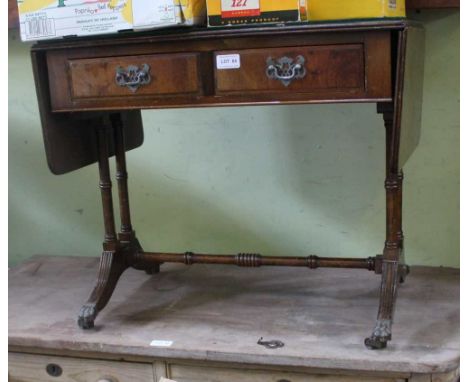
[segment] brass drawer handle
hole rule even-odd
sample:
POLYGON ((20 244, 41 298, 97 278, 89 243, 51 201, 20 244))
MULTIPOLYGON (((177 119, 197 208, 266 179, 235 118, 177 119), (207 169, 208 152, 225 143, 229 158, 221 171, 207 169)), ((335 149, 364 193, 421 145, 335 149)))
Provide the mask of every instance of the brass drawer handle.
POLYGON ((128 87, 132 92, 136 92, 140 86, 149 84, 151 81, 150 70, 150 66, 147 64, 143 64, 140 69, 138 66, 132 65, 128 66, 127 68, 117 67, 116 70, 115 80, 117 84, 122 87, 128 87))
POLYGON ((277 60, 276 60, 271 57, 267 58, 267 65, 266 74, 268 78, 281 81, 286 88, 292 81, 296 79, 300 79, 304 78, 307 72, 305 65, 305 59, 302 55, 298 55, 295 60, 289 57, 284 56, 277 60))

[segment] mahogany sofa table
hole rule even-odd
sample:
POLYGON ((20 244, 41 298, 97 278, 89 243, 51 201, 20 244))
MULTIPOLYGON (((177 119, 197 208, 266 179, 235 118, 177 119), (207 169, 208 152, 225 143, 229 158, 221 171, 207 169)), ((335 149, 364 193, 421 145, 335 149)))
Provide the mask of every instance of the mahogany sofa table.
POLYGON ((379 310, 376 325, 364 343, 371 349, 383 349, 391 338, 391 329, 398 284, 404 280, 409 268, 405 265, 402 224, 402 167, 418 144, 420 132, 424 34, 420 25, 404 20, 389 20, 230 29, 185 29, 138 33, 125 33, 115 36, 83 39, 73 38, 36 44, 31 51, 48 164, 54 174, 63 174, 96 162, 99 166, 105 234, 97 284, 79 314, 78 324, 84 329, 92 328, 97 315, 108 302, 121 274, 130 267, 157 274, 161 264, 172 262, 191 264, 229 264, 248 267, 271 266, 354 268, 368 269, 382 275, 379 310), (376 102, 378 112, 382 113, 386 130, 386 233, 383 255, 364 258, 277 257, 243 253, 232 255, 145 252, 140 246, 131 223, 125 156, 125 152, 143 144, 143 132, 140 110, 183 107, 335 103, 343 102, 376 102), (120 232, 116 232, 112 200, 109 156, 116 157, 116 173, 121 221, 120 232))

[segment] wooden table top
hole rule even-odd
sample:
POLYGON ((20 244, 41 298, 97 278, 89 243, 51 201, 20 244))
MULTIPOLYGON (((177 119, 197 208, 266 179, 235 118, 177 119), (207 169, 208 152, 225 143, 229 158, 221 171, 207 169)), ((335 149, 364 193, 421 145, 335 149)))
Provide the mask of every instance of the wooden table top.
POLYGON ((210 39, 218 39, 246 37, 277 36, 292 36, 307 33, 342 32, 353 32, 377 30, 400 30, 410 26, 423 26, 420 22, 404 18, 389 18, 387 19, 346 20, 330 21, 289 23, 276 25, 272 24, 249 25, 236 27, 218 27, 208 28, 203 26, 187 27, 176 27, 172 28, 134 31, 124 31, 120 33, 75 37, 37 41, 31 50, 35 51, 71 48, 78 48, 95 47, 103 45, 110 46, 114 45, 118 46, 124 43, 143 43, 200 41, 210 39))
POLYGON ((367 351, 362 342, 375 318, 380 278, 371 272, 360 270, 271 268, 247 269, 225 266, 203 266, 163 265, 161 274, 151 276, 131 269, 124 273, 108 306, 99 316, 94 330, 84 332, 76 326, 76 317, 80 307, 92 288, 99 260, 95 258, 37 256, 10 271, 9 280, 9 346, 11 351, 77 355, 91 353, 118 359, 150 358, 183 359, 269 365, 285 365, 298 367, 408 373, 427 373, 448 372, 457 368, 459 363, 459 271, 454 269, 414 267, 405 284, 400 288, 392 341, 386 351, 367 351), (259 337, 282 340, 286 345, 282 348, 273 350, 257 345, 259 337), (171 347, 151 346, 153 340, 172 341, 171 347))

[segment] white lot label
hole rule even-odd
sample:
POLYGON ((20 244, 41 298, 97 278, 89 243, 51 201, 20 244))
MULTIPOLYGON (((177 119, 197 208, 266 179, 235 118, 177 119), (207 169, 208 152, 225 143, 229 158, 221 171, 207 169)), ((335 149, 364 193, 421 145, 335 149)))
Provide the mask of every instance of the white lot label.
POLYGON ((172 346, 173 342, 174 341, 160 340, 153 340, 152 342, 151 340, 150 346, 157 347, 168 347, 172 346))
POLYGON ((239 54, 230 54, 228 55, 219 55, 216 57, 217 63, 217 69, 238 69, 241 67, 240 56, 239 54))

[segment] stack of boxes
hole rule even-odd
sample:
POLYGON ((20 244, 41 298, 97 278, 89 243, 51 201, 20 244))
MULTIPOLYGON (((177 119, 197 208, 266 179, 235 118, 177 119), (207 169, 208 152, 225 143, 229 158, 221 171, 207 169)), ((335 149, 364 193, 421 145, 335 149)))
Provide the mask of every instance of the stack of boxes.
POLYGON ((18 0, 21 36, 23 41, 32 41, 71 36, 84 36, 113 33, 128 30, 150 29, 174 26, 185 26, 204 25, 208 15, 208 27, 236 26, 267 23, 276 24, 353 19, 385 18, 390 17, 396 18, 405 16, 405 0, 18 0))

